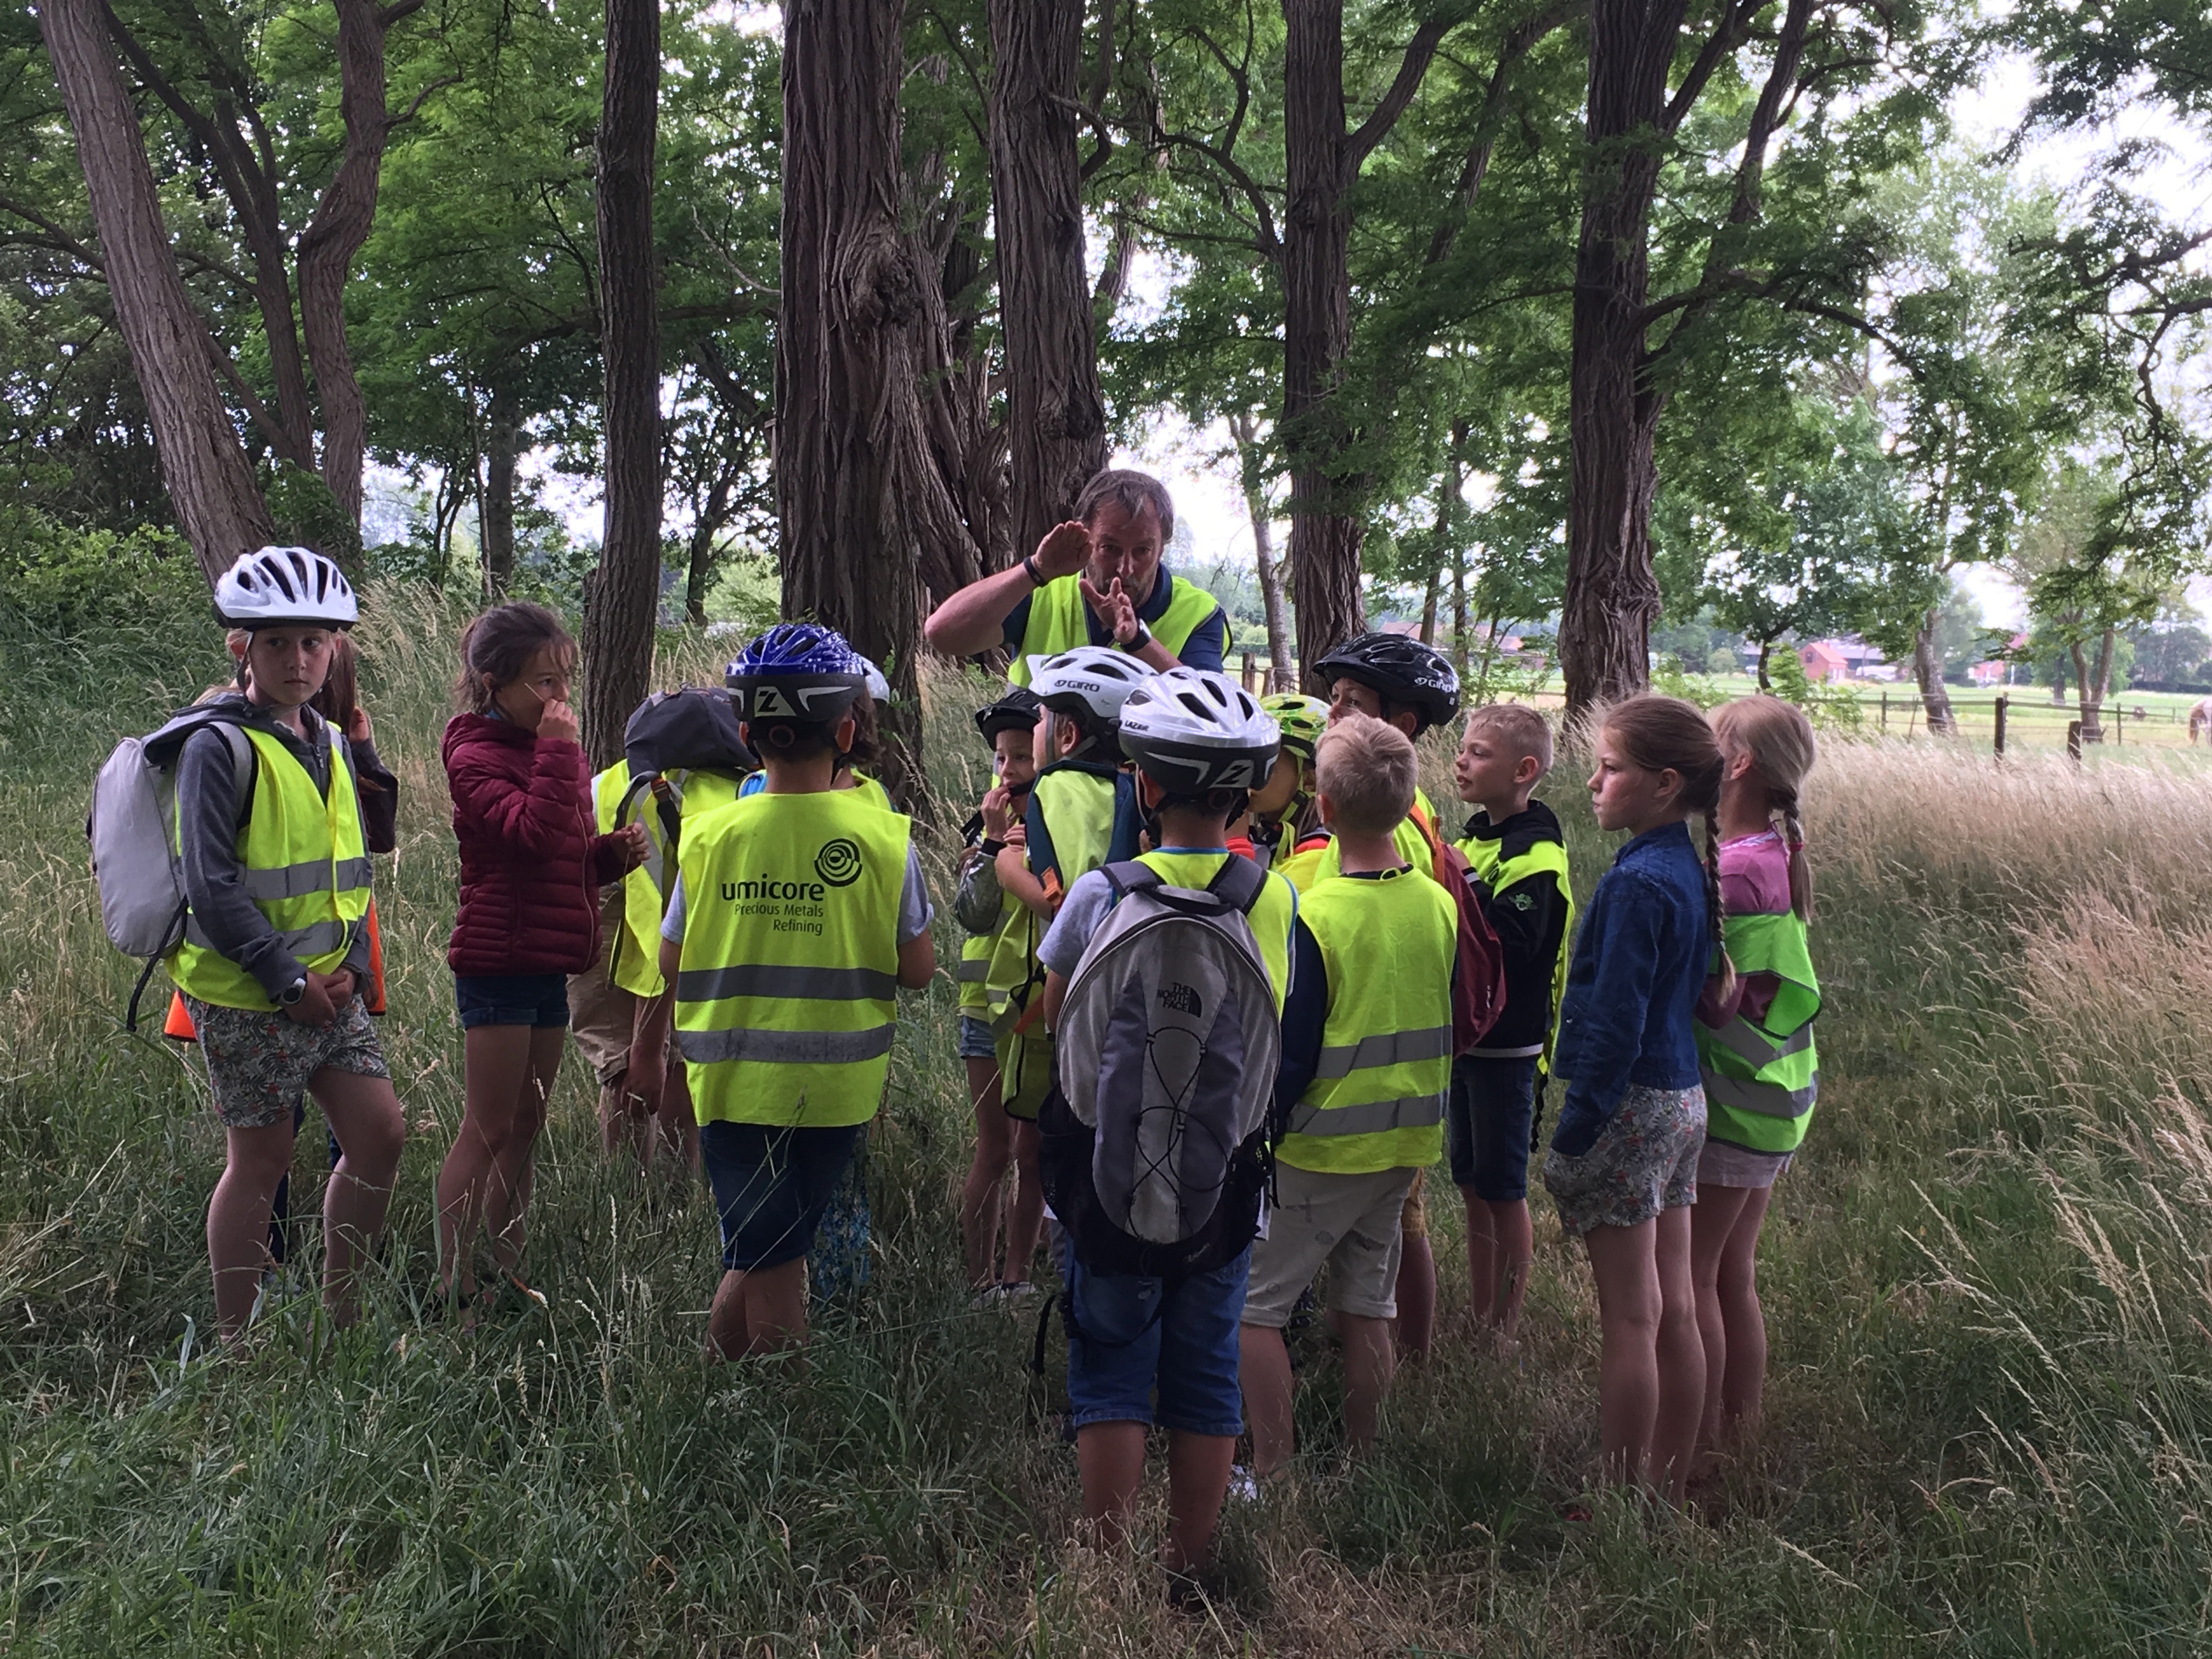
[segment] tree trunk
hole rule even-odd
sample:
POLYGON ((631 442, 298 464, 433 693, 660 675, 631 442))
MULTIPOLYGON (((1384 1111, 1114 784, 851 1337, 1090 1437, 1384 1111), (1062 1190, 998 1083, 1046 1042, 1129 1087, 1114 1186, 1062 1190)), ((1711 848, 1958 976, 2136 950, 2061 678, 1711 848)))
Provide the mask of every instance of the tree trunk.
POLYGON ((1346 112, 1342 79, 1342 0, 1283 0, 1286 31, 1284 79, 1286 188, 1282 258, 1285 310, 1284 434, 1290 459, 1290 546, 1299 661, 1309 665, 1366 626, 1360 586, 1363 524, 1357 514, 1361 483, 1343 468, 1350 441, 1335 395, 1351 341, 1346 112))
POLYGON ((1638 692, 1648 684, 1650 629, 1662 603, 1651 563, 1649 516, 1656 486, 1654 441, 1661 403, 1647 375, 1644 308, 1649 299, 1649 223, 1659 167, 1659 128, 1667 118, 1668 72, 1676 51, 1685 0, 1595 0, 1591 11, 1583 215, 1577 257, 1570 390, 1569 568, 1559 643, 1571 713, 1638 692))
MULTIPOLYGON (((1422 643, 1434 649, 1443 568, 1441 557, 1431 568, 1425 586, 1422 617, 1419 627, 1419 637, 1422 643)), ((1443 510, 1439 508, 1439 548, 1441 552, 1443 510)))
POLYGON ((2099 648, 2093 662, 2086 649, 2086 641, 2077 640, 2069 644, 2069 649, 2074 665, 2083 743, 2100 744, 2105 740, 2101 718, 2102 706, 2108 693, 2117 630, 2107 627, 2100 636, 2099 648))
POLYGON ((787 0, 781 77, 784 121, 775 471, 786 616, 811 617, 841 629, 888 674, 895 697, 884 724, 887 748, 884 784, 902 805, 921 805, 921 732, 916 689, 920 539, 901 490, 901 447, 921 450, 915 331, 925 319, 931 274, 917 268, 913 245, 902 232, 901 114, 902 0, 787 0))
POLYGON ((1287 693, 1297 689, 1285 607, 1281 568, 1275 556, 1272 535, 1272 512, 1267 500, 1255 420, 1249 410, 1240 410, 1229 417, 1238 454, 1241 483, 1253 534, 1255 562, 1270 653, 1269 692, 1287 693))
POLYGON ((1932 607, 1925 612, 1913 639, 1912 666, 1925 714, 1929 731, 1932 733, 1952 733, 1957 731, 1957 722, 1942 675, 1943 665, 1936 647, 1936 634, 1940 612, 1932 607))
POLYGON ((1771 692, 1772 688, 1769 674, 1769 665, 1772 645, 1772 641, 1762 639, 1759 642, 1756 670, 1756 683, 1761 692, 1771 692))
POLYGON ((1451 655, 1455 671, 1464 683, 1467 677, 1468 608, 1464 550, 1460 545, 1459 532, 1465 517, 1463 455, 1468 438, 1468 426, 1462 420, 1452 422, 1443 484, 1445 512, 1439 520, 1448 527, 1445 554, 1451 562, 1453 603, 1453 640, 1451 655))
POLYGON ((120 331, 125 337, 153 429, 162 477, 178 518, 210 584, 242 554, 274 539, 274 525, 216 387, 212 365, 213 343, 194 310, 176 266, 136 116, 106 35, 99 0, 41 0, 41 27, 74 132, 120 331))
POLYGON ((348 342, 343 301, 350 268, 373 226, 381 165, 391 123, 387 110, 386 34, 391 17, 371 0, 335 0, 343 143, 340 163, 298 243, 296 260, 305 343, 320 403, 323 437, 320 473, 343 514, 357 527, 361 520, 366 435, 365 406, 348 342))
POLYGON ((619 759, 627 718, 647 693, 651 673, 660 568, 659 339, 653 206, 660 63, 659 0, 607 0, 603 112, 598 145, 597 214, 601 291, 606 500, 604 544, 583 620, 586 684, 585 738, 595 769, 619 759))
POLYGON ((1083 485, 1104 465, 1108 449, 1092 324, 1092 295, 1087 283, 1075 104, 1085 10, 1084 0, 990 0, 989 15, 994 54, 989 139, 996 252, 1009 414, 1012 547, 1026 555, 1054 525, 1068 517, 1083 485))
POLYGON ((511 584, 514 556, 514 490, 520 433, 519 409, 511 389, 503 385, 494 386, 489 400, 485 431, 485 470, 483 495, 480 507, 486 599, 495 603, 505 599, 511 584))

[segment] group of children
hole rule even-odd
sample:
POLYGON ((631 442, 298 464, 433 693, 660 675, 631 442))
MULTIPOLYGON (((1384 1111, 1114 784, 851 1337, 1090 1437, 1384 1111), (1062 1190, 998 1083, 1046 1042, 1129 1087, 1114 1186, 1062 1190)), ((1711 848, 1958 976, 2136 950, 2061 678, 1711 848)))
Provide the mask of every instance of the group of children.
MULTIPOLYGON (((1329 699, 1254 696, 1218 672, 1150 669, 1112 646, 1031 659, 1029 680, 975 712, 994 767, 959 870, 959 1036, 978 1135, 958 1206, 966 1271, 980 1300, 1023 1297, 1048 1218, 1069 1337, 1068 1390, 1087 1515, 1115 1537, 1135 1504, 1150 1425, 1168 1431, 1171 1571, 1203 1568, 1247 1424, 1258 1478, 1293 1459, 1292 1374, 1282 1332, 1316 1285, 1344 1352, 1346 1439, 1370 1443, 1399 1356, 1426 1352, 1436 1299, 1421 1187, 1441 1158, 1462 1193, 1474 1315, 1510 1343, 1534 1254, 1526 1183, 1548 1075, 1566 1085, 1541 1174, 1595 1272, 1601 1317, 1601 1433, 1611 1474, 1680 1497, 1698 1462, 1756 1414, 1765 1351, 1753 1266, 1769 1193, 1803 1136, 1815 1091, 1810 895, 1796 797, 1814 753, 1802 714, 1765 696, 1717 711, 1648 696, 1614 705, 1595 730, 1596 820, 1632 836, 1592 894, 1578 932, 1559 822, 1533 794, 1553 761, 1549 726, 1522 705, 1479 707, 1467 718, 1454 775, 1472 817, 1451 840, 1419 786, 1415 738, 1457 719, 1460 687, 1447 660, 1415 640, 1370 633, 1315 665, 1329 699), (1475 945, 1504 962, 1504 1009, 1476 1032, 1459 993, 1475 945), (1257 1127, 1222 1103, 1256 1094, 1267 1106, 1257 1127)), ((724 1247, 708 1344, 720 1357, 771 1352, 805 1336, 809 1252, 884 1095, 899 988, 927 986, 938 967, 913 827, 865 774, 882 677, 830 629, 784 623, 749 643, 726 674, 726 707, 755 773, 653 781, 665 812, 618 824, 628 769, 590 776, 568 697, 576 647, 550 611, 509 604, 473 623, 445 750, 461 857, 461 903, 449 953, 467 1055, 465 1120, 438 1179, 439 1294, 459 1313, 477 1298, 480 1232, 504 1288, 536 1298, 522 1272, 531 1160, 574 1006, 598 1078, 606 1143, 696 1158, 714 1192, 724 1247)), ((198 1024, 231 1155, 208 1223, 219 1312, 230 1335, 248 1319, 301 1091, 324 1104, 340 1154, 325 1202, 325 1303, 340 1321, 389 1199, 403 1123, 361 996, 369 840, 349 747, 309 706, 355 602, 334 566, 301 549, 246 557, 217 590, 241 672, 222 716, 246 732, 260 776, 240 805, 227 738, 195 730, 178 766, 179 851, 192 923, 172 968, 198 1024)))

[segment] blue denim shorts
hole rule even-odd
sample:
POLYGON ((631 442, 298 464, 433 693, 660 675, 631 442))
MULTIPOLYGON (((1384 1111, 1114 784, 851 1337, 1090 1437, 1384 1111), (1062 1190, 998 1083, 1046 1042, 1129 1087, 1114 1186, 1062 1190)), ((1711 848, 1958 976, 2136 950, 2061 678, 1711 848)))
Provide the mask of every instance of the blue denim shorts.
POLYGON ((455 975, 456 1002, 464 1030, 486 1025, 516 1025, 539 1028, 565 1028, 569 1023, 565 974, 490 975, 455 975))
POLYGON ((1111 1420, 1155 1423, 1170 1430, 1215 1437, 1236 1437, 1243 1429, 1239 1370, 1239 1335, 1251 1255, 1249 1247, 1226 1267, 1185 1279, 1164 1297, 1164 1282, 1158 1279, 1090 1273, 1063 1250, 1063 1272, 1072 1307, 1068 1386, 1075 1428, 1111 1420))
POLYGON ((990 1024, 987 1020, 963 1012, 959 1017, 957 1056, 963 1059, 996 1060, 995 1041, 990 1024))
POLYGON ((1454 1182, 1488 1203, 1525 1200, 1538 1106, 1538 1057, 1495 1059, 1464 1055, 1454 1063, 1446 1112, 1449 1166, 1454 1182))
POLYGON ((715 1120, 700 1126, 701 1159, 715 1199, 723 1243, 723 1266, 727 1272, 772 1268, 807 1255, 866 1126, 830 1127, 769 1126, 715 1120))

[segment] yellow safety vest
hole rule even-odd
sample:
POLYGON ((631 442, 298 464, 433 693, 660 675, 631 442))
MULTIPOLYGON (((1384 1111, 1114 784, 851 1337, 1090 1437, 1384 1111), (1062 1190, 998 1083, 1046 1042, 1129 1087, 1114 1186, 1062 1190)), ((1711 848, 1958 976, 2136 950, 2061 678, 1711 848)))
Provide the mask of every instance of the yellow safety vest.
POLYGON ((1328 975, 1329 1002, 1316 1073, 1291 1112, 1276 1157, 1295 1167, 1319 1173, 1360 1174, 1430 1164, 1443 1153, 1443 1112, 1452 1064, 1451 975, 1456 943, 1457 911, 1439 885, 1395 872, 1318 881, 1304 898, 1299 912, 1319 948, 1328 975))
MULTIPOLYGON (((607 943, 611 981, 621 988, 640 997, 657 997, 666 988, 658 961, 664 890, 670 878, 666 863, 665 832, 654 804, 643 792, 631 811, 647 830, 648 845, 644 862, 623 878, 623 921, 607 943)), ((732 774, 710 770, 678 771, 665 775, 677 797, 680 823, 687 831, 700 815, 735 801, 740 781, 732 774)), ((593 788, 599 833, 611 835, 618 826, 615 817, 631 780, 625 759, 594 776, 593 788)))
POLYGON ((1804 1140, 1818 1096, 1818 1060, 1813 1026, 1823 1000, 1810 956, 1807 926, 1796 914, 1731 915, 1724 921, 1724 943, 1739 975, 1771 974, 1779 982, 1763 1020, 1740 1014, 1717 1032, 1699 1021, 1693 1023, 1708 1102, 1708 1137, 1759 1152, 1793 1152, 1804 1140))
POLYGON ((830 1127, 864 1123, 879 1109, 894 1034, 898 950, 896 927, 912 832, 910 819, 872 807, 854 791, 748 796, 704 818, 678 851, 686 906, 673 1022, 699 1121, 830 1127))
POLYGON ((1565 908, 1565 921, 1551 984, 1552 1018, 1539 1068, 1547 1075, 1570 961, 1576 911, 1566 849, 1562 842, 1547 839, 1534 842, 1510 859, 1502 858, 1503 839, 1469 836, 1455 843, 1468 860, 1471 870, 1495 896, 1501 894, 1536 875, 1547 874, 1554 878, 1565 908))
MULTIPOLYGON (((280 739, 262 731, 241 726, 254 750, 257 762, 251 814, 235 842, 246 894, 307 972, 329 975, 342 966, 370 901, 370 867, 351 768, 333 741, 328 793, 319 790, 307 769, 280 739)), ((212 946, 188 913, 184 939, 168 961, 170 975, 179 990, 205 1003, 264 1012, 276 1007, 252 974, 212 946)))
MULTIPOLYGON (((1024 687, 1031 684, 1028 659, 1032 655, 1050 655, 1091 643, 1088 607, 1081 595, 1078 574, 1054 579, 1033 593, 1024 634, 1007 672, 1010 681, 1024 687)), ((1221 610, 1218 601, 1205 589, 1186 580, 1179 581, 1163 568, 1157 579, 1170 585, 1168 605, 1158 621, 1147 624, 1156 642, 1178 658, 1194 632, 1221 610)))

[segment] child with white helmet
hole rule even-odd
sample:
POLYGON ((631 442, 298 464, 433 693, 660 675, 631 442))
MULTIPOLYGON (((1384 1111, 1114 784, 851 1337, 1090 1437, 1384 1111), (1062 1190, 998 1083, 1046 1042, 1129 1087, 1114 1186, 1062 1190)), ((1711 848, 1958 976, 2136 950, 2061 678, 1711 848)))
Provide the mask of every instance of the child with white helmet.
POLYGON ((404 1133, 404 1117, 359 989, 368 968, 369 848, 355 764, 345 739, 309 707, 329 672, 336 638, 358 619, 356 598, 343 574, 331 560, 307 548, 270 546, 244 556, 217 581, 215 604, 240 665, 241 692, 191 713, 204 723, 182 744, 176 766, 179 846, 188 910, 184 937, 167 963, 197 1030, 226 1140, 226 1166, 210 1206, 207 1230, 218 1324, 226 1340, 236 1340, 249 1321, 265 1266, 274 1193, 292 1164, 295 1107, 304 1093, 320 1104, 343 1152, 325 1192, 324 1302, 337 1324, 356 1317, 356 1270, 383 1227, 404 1133), (244 799, 232 733, 204 722, 211 708, 251 745, 244 799))
MULTIPOLYGON (((1238 1333, 1258 1213, 1259 1183, 1224 1185, 1203 1249, 1172 1277, 1121 1271, 1110 1249, 1091 1255, 1081 1220, 1071 1221, 1064 1257, 1070 1335, 1069 1384, 1086 1514, 1109 1542, 1123 1534, 1141 1486, 1146 1431, 1156 1421, 1169 1431, 1170 1526, 1163 1562, 1182 1585, 1206 1567, 1243 1421, 1238 1381, 1238 1333)), ((1154 848, 1134 860, 1170 888, 1205 890, 1228 881, 1231 860, 1258 893, 1243 912, 1273 993, 1267 1021, 1278 1020, 1287 987, 1296 892, 1280 875, 1259 872, 1228 849, 1227 829, 1272 772, 1280 740, 1277 724, 1239 684, 1219 673, 1178 667, 1148 679, 1120 705, 1120 744, 1136 763, 1138 797, 1151 824, 1154 848)), ((1103 870, 1076 880, 1040 947, 1047 1024, 1056 1024, 1085 952, 1127 890, 1103 870)), ((1087 1140, 1058 1096, 1046 1108, 1043 1164, 1048 1197, 1062 1219, 1085 1215, 1096 1202, 1087 1140)), ((1245 1082, 1233 1059, 1221 1075, 1204 1070, 1210 1086, 1230 1090, 1245 1082)))
MULTIPOLYGON (((1067 891, 1089 871, 1136 854, 1141 829, 1133 781, 1123 769, 1118 724, 1123 705, 1151 672, 1140 660, 1112 647, 1085 646, 1030 660, 1031 688, 1046 711, 1038 726, 1038 769, 1024 820, 1024 844, 1005 846, 994 860, 1002 891, 1026 906, 1041 925, 1050 924, 1067 891)), ((1008 927, 995 949, 985 981, 1000 1075, 1002 1109, 1012 1118, 1033 1121, 1050 1080, 1051 1060, 1037 1001, 1043 979, 1031 944, 1036 931, 1008 927)), ((1008 1263, 1009 1280, 1026 1283, 1008 1263)))

